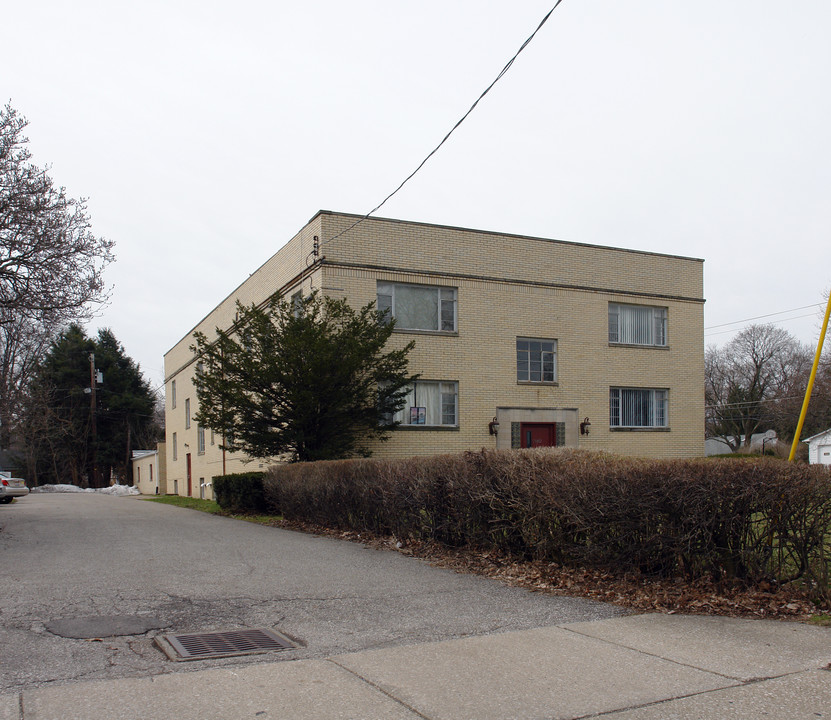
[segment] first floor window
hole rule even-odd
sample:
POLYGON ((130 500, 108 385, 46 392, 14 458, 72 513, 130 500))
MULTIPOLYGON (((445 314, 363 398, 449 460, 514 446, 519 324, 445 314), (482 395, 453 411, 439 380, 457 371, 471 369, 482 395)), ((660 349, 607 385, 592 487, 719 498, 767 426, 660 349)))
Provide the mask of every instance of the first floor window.
POLYGON ((402 410, 395 414, 394 419, 402 425, 423 426, 458 426, 458 383, 445 381, 417 381, 411 388, 406 398, 405 404, 402 410))
POLYGON ((647 427, 667 427, 668 391, 664 389, 610 388, 610 426, 634 428, 647 427))
POLYGON ((517 338, 516 343, 517 365, 517 382, 556 382, 556 356, 557 340, 549 340, 522 338, 517 338))
POLYGON ((190 428, 191 424, 190 398, 185 398, 185 429, 190 428))
POLYGON ((174 461, 177 460, 178 453, 177 444, 177 433, 173 432, 172 435, 172 458, 174 461))
POLYGON ((199 454, 205 454, 205 429, 201 425, 197 424, 197 448, 199 454))

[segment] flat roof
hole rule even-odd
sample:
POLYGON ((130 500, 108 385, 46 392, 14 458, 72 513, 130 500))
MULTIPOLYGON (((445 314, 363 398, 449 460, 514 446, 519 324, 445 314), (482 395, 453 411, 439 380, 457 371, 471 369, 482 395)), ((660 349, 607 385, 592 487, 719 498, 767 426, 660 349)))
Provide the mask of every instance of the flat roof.
MULTIPOLYGON (((306 224, 309 224, 322 215, 326 215, 355 218, 358 222, 371 221, 378 221, 423 227, 442 229, 487 235, 499 235, 519 239, 573 246, 608 250, 699 262, 704 262, 703 258, 693 257, 667 253, 663 253, 611 246, 562 240, 508 232, 480 229, 449 225, 405 220, 375 216, 368 216, 320 209, 306 224)), ((330 240, 321 238, 321 244, 330 240)))

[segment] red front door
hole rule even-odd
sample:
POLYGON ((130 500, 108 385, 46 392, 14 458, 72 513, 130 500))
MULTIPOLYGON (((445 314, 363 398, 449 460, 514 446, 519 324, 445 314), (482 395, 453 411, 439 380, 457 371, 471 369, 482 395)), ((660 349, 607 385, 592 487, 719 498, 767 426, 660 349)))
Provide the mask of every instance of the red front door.
POLYGON ((551 447, 556 445, 556 432, 554 423, 521 423, 521 448, 544 447, 551 447))
POLYGON ((192 498, 192 474, 191 457, 191 453, 186 453, 186 463, 187 485, 187 496, 192 498))

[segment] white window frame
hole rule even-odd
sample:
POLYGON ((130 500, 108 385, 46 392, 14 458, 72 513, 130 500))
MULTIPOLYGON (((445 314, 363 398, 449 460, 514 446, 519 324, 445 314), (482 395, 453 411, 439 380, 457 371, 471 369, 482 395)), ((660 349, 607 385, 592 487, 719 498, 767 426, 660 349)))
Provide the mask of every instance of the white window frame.
POLYGON ((626 303, 610 302, 608 313, 608 338, 610 344, 643 346, 652 347, 668 347, 668 309, 664 307, 626 303), (634 313, 648 316, 638 328, 634 313), (628 314, 629 318, 624 317, 628 314))
POLYGON ((442 380, 418 380, 411 386, 410 393, 414 399, 414 403, 408 403, 392 417, 404 427, 421 428, 459 427, 458 381, 442 380), (411 407, 426 407, 420 404, 419 395, 419 388, 427 385, 437 387, 439 396, 438 422, 429 423, 427 416, 424 423, 411 422, 411 407), (452 418, 448 415, 452 411, 452 418), (451 418, 453 422, 446 422, 451 418))
POLYGON ((171 382, 171 405, 172 409, 176 409, 177 402, 176 391, 176 381, 174 378, 171 382))
POLYGON ((377 309, 382 312, 387 311, 396 321, 395 330, 401 330, 441 333, 456 333, 458 325, 458 291, 456 287, 393 282, 378 280, 377 285, 377 309), (401 323, 400 316, 396 310, 396 288, 406 288, 425 290, 432 290, 436 292, 437 309, 436 322, 436 327, 409 327, 401 323))
POLYGON ((610 428, 663 429, 669 428, 668 411, 669 390, 661 388, 610 387, 610 428), (647 403, 644 411, 647 416, 645 424, 632 424, 633 415, 638 413, 634 408, 627 413, 625 406, 627 403, 631 406, 638 401, 647 403), (625 424, 626 419, 631 421, 625 424), (624 416, 628 414, 629 418, 624 416))
POLYGON ((191 417, 190 398, 185 398, 185 428, 188 429, 191 427, 191 417))
POLYGON ((197 424, 197 450, 198 454, 205 454, 205 428, 199 424, 197 424))
POLYGON ((549 384, 556 383, 558 378, 557 355, 557 339, 549 339, 522 337, 516 337, 516 378, 518 383, 549 384), (537 360, 531 355, 535 352, 532 343, 547 344, 551 346, 551 350, 546 350, 541 347, 536 354, 537 360), (539 366, 539 378, 533 380, 534 368, 535 363, 539 366), (546 364, 550 364, 550 376, 546 377, 546 364), (528 343, 530 347, 521 349, 522 343, 528 343), (523 369, 526 377, 521 377, 523 369))
POLYGON ((172 458, 175 462, 178 458, 177 435, 177 433, 173 431, 172 436, 172 458))

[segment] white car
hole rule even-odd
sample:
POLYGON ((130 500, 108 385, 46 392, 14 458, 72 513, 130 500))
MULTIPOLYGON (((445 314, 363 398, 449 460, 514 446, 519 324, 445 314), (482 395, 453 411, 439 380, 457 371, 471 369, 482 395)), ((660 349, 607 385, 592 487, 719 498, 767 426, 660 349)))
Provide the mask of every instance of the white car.
POLYGON ((0 477, 0 503, 11 503, 14 498, 19 497, 24 497, 30 492, 23 479, 15 478, 0 477))

